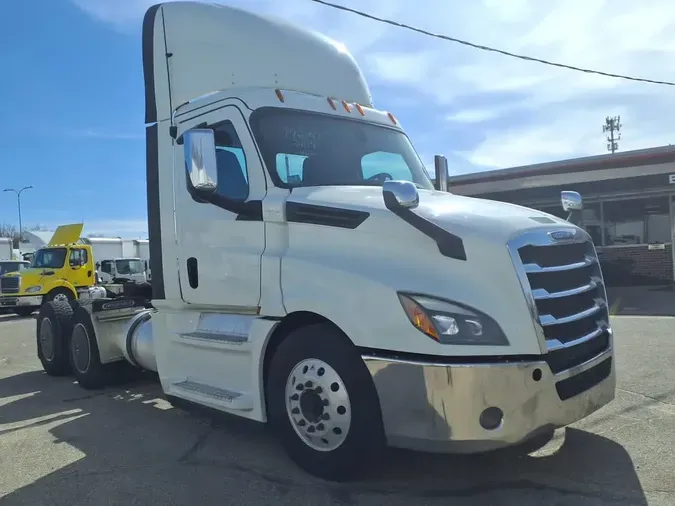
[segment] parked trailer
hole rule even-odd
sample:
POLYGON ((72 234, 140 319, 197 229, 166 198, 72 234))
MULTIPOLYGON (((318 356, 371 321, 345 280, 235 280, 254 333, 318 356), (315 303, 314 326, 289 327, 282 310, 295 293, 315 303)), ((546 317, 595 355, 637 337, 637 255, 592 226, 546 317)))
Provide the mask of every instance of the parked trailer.
MULTIPOLYGON (((480 452, 514 445, 582 419, 613 400, 615 393, 614 349, 603 280, 594 246, 585 231, 553 216, 527 208, 439 191, 447 177, 447 162, 437 157, 436 189, 395 116, 374 108, 364 75, 342 44, 282 21, 223 6, 174 1, 150 7, 143 22, 143 54, 146 88, 147 184, 153 279, 151 302, 142 296, 44 304, 37 322, 38 355, 49 375, 73 374, 83 388, 104 388, 123 362, 158 373, 165 396, 176 405, 204 406, 261 422, 271 423, 292 460, 311 474, 334 480, 352 479, 375 460, 385 445, 444 452, 480 452), (293 179, 287 177, 285 159, 292 160, 293 179)), ((580 195, 566 192, 561 203, 568 211, 581 209, 580 195)))
POLYGON ((0 237, 0 260, 11 260, 14 258, 13 251, 13 243, 11 238, 0 237))

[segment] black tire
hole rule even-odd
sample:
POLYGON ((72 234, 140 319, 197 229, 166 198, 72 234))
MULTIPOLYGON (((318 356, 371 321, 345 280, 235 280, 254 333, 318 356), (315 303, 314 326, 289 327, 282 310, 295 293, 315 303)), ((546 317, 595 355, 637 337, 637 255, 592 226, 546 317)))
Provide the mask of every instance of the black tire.
POLYGON ((72 319, 72 329, 69 341, 69 356, 73 374, 81 387, 88 390, 94 390, 101 389, 108 385, 113 379, 113 371, 115 364, 102 364, 100 358, 95 331, 92 322, 92 318, 88 308, 91 304, 81 303, 90 301, 83 301, 75 304, 72 319))
MULTIPOLYGON (((301 468, 309 474, 332 481, 348 481, 360 478, 364 471, 377 462, 386 443, 377 393, 371 376, 356 349, 344 334, 330 324, 315 324, 292 331, 279 346, 272 358, 266 383, 266 395, 269 420, 279 439, 291 459, 301 468), (328 365, 338 374, 348 395, 350 422, 343 443, 330 451, 314 449, 301 439, 294 426, 300 427, 301 421, 292 426, 286 405, 286 384, 294 368, 305 359, 318 360, 328 365)), ((314 422, 308 417, 307 433, 314 431, 308 428, 315 422, 315 429, 330 430, 320 421, 314 422)), ((322 385, 320 378, 316 384, 323 387, 319 393, 325 396, 330 395, 331 384, 322 385)), ((312 434, 317 444, 328 441, 312 434)), ((336 413, 343 416, 338 406, 336 413)), ((330 405, 325 398, 323 406, 330 405)), ((301 398, 296 403, 300 407, 301 398)), ((301 396, 307 394, 303 389, 301 396)))
POLYGON ((34 307, 18 307, 14 309, 14 313, 19 316, 22 317, 27 317, 31 315, 37 309, 34 307))
POLYGON ((64 376, 71 373, 68 342, 72 326, 71 321, 73 310, 70 303, 61 301, 51 301, 43 304, 40 308, 36 323, 36 332, 37 354, 46 373, 52 376, 64 376))
POLYGON ((50 291, 45 297, 45 302, 57 300, 68 301, 74 301, 75 297, 72 291, 66 288, 60 287, 59 288, 55 288, 50 291))

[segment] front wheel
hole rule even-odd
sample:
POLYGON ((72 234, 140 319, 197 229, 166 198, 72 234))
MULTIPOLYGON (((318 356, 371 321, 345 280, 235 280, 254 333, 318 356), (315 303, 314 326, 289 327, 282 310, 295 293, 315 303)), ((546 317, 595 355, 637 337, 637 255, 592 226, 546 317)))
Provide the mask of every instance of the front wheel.
POLYGON ((281 343, 272 359, 266 385, 269 418, 288 454, 297 465, 310 474, 333 481, 345 481, 358 478, 364 469, 378 458, 385 445, 385 439, 378 397, 370 374, 354 347, 338 329, 328 324, 317 324, 301 328, 293 332, 281 343))
POLYGON ((61 288, 56 288, 50 291, 45 297, 45 302, 54 301, 62 302, 66 302, 74 300, 75 298, 74 294, 68 289, 60 287, 61 288))

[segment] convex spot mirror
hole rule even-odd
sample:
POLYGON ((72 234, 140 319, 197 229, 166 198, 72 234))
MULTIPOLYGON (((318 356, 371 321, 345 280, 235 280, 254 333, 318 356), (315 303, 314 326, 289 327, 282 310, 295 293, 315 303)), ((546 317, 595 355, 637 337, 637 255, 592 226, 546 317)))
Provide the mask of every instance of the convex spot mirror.
POLYGON ((214 131, 209 129, 195 129, 186 131, 183 135, 183 144, 185 164, 192 186, 197 190, 203 192, 214 192, 217 186, 217 164, 214 131))

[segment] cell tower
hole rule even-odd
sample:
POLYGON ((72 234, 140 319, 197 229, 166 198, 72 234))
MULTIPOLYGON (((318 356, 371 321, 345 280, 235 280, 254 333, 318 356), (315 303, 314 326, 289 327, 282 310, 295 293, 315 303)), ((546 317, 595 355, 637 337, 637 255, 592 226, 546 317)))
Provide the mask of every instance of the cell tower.
POLYGON ((620 116, 612 117, 606 117, 606 122, 603 126, 603 133, 609 132, 609 135, 607 137, 607 148, 611 153, 615 153, 618 149, 618 142, 621 138, 620 130, 622 126, 620 122, 620 116))

